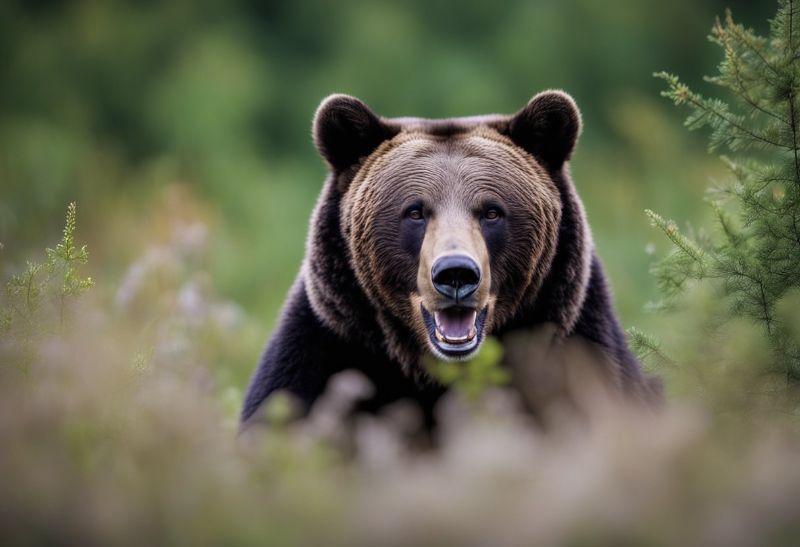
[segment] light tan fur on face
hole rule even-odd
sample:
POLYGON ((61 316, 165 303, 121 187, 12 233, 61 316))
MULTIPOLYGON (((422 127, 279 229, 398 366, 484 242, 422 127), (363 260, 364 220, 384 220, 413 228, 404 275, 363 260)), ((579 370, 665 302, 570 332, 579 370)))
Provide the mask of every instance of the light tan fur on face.
POLYGON ((485 306, 491 283, 491 271, 488 250, 482 235, 479 222, 470 211, 466 211, 455 203, 449 203, 428 220, 424 240, 420 251, 417 284, 424 305, 430 310, 440 310, 446 303, 433 286, 431 273, 433 265, 438 259, 450 255, 464 255, 473 259, 480 266, 481 278, 479 287, 472 299, 477 303, 479 310, 485 306))

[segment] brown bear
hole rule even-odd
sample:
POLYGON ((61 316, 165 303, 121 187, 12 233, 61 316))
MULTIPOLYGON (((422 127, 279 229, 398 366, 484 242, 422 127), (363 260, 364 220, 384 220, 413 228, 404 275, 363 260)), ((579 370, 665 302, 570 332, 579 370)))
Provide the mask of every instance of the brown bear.
POLYGON ((362 407, 371 411, 404 397, 418 402, 430 422, 433 407, 446 389, 427 375, 422 359, 431 353, 441 359, 460 360, 473 356, 489 333, 502 340, 510 331, 554 324, 558 338, 582 337, 603 350, 623 391, 640 391, 648 384, 628 346, 614 310, 604 273, 594 250, 588 223, 570 177, 568 162, 581 129, 581 117, 573 99, 559 90, 538 93, 517 113, 436 120, 416 118, 380 118, 358 99, 344 95, 329 96, 318 107, 313 124, 313 142, 331 169, 311 220, 304 263, 249 387, 241 417, 246 422, 270 394, 281 389, 294 394, 308 410, 333 374, 353 367, 372 381, 375 390, 362 407))

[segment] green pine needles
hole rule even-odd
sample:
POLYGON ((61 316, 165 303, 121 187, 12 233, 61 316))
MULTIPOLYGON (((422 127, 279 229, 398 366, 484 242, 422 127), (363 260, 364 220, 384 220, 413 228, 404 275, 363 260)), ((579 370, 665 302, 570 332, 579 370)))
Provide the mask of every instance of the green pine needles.
POLYGON ((653 268, 664 299, 659 307, 668 308, 691 280, 714 283, 728 307, 729 317, 743 317, 760 326, 770 345, 777 366, 791 383, 800 382, 800 348, 781 312, 781 301, 795 294, 800 284, 800 156, 798 146, 800 127, 800 107, 797 96, 800 83, 800 0, 781 0, 768 37, 764 38, 736 23, 729 12, 713 26, 710 40, 724 49, 724 59, 719 66, 719 74, 706 80, 726 89, 733 98, 732 102, 708 98, 694 92, 674 75, 662 72, 654 75, 668 82, 668 90, 661 94, 692 110, 685 123, 689 129, 711 128, 710 149, 726 148, 737 155, 732 158, 722 156, 731 174, 729 182, 712 191, 708 199, 718 230, 713 234, 699 237, 683 234, 674 223, 651 211, 646 212, 652 223, 663 231, 673 244, 672 252, 653 268))

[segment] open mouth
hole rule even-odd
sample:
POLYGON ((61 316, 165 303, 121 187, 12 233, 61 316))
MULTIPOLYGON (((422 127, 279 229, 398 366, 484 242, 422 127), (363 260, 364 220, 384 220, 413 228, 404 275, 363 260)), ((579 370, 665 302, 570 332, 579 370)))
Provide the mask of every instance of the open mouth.
POLYGON ((428 330, 430 340, 435 349, 445 358, 463 358, 468 356, 476 350, 482 339, 485 320, 488 307, 480 311, 473 308, 454 306, 435 311, 431 313, 421 306, 422 314, 428 330))

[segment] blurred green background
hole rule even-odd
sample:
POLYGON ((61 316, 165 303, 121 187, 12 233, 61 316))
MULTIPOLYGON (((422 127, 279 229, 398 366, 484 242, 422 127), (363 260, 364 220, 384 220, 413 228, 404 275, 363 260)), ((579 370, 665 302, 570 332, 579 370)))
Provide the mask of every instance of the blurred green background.
POLYGON ((57 241, 67 203, 76 200, 80 208, 79 239, 88 243, 92 254, 89 269, 100 289, 113 293, 133 259, 162 235, 173 214, 208 223, 211 239, 205 259, 214 287, 224 297, 239 303, 267 334, 301 261, 309 215, 324 178, 324 166, 310 143, 310 121, 318 102, 330 92, 355 94, 383 115, 441 117, 515 111, 540 89, 561 88, 574 95, 583 112, 585 129, 573 162, 573 175, 587 208, 597 246, 609 272, 624 325, 649 326, 642 306, 657 295, 648 267, 668 245, 647 222, 642 209, 653 208, 683 224, 702 217, 702 196, 711 176, 723 174, 718 159, 706 152, 705 135, 688 135, 682 126, 684 114, 658 95, 664 84, 650 76, 657 69, 677 73, 700 92, 710 91, 701 76, 712 73, 722 53, 705 39, 714 18, 730 6, 738 20, 764 34, 776 6, 771 2, 697 0, 557 0, 496 2, 421 0, 403 2, 206 0, 200 1, 21 1, 0 3, 0 190, 0 275, 14 273, 42 244, 57 241))

